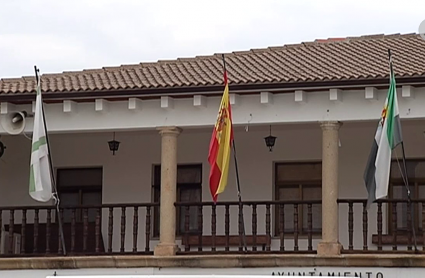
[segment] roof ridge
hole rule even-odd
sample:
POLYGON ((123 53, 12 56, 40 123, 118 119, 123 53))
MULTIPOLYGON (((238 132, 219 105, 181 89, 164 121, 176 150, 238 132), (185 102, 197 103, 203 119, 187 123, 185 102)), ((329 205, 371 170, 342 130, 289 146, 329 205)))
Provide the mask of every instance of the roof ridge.
POLYGON ((354 40, 362 40, 381 39, 392 39, 397 38, 412 37, 419 36, 419 34, 417 33, 403 33, 405 34, 398 33, 395 33, 391 34, 378 34, 364 35, 351 37, 347 37, 347 39, 354 40))
POLYGON ((7 83, 10 83, 24 80, 24 78, 22 77, 10 77, 6 78, 1 78, 0 81, 7 83))

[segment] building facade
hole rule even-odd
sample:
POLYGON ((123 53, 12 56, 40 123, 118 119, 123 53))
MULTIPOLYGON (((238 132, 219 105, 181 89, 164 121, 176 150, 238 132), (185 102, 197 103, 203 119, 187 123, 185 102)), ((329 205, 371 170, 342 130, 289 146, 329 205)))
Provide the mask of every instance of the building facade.
POLYGON ((0 161, 0 225, 1 229, 0 274, 10 277, 46 277, 56 271, 58 275, 123 274, 201 274, 322 275, 374 277, 399 277, 421 272, 425 262, 423 254, 425 213, 425 143, 424 128, 425 106, 425 66, 421 60, 425 53, 425 41, 415 34, 404 35, 374 36, 310 42, 294 45, 226 54, 235 137, 236 158, 243 203, 238 202, 236 169, 232 153, 228 186, 213 204, 209 189, 208 148, 223 89, 221 55, 217 55, 82 71, 42 75, 42 88, 54 173, 60 200, 60 213, 56 211, 52 203, 37 203, 28 194, 29 166, 33 120, 35 77, 0 80, 1 121, 0 140, 6 147, 0 161), (363 175, 389 85, 388 49, 392 50, 409 182, 413 200, 411 204, 407 202, 406 191, 400 170, 403 165, 401 148, 396 149, 393 154, 388 198, 375 203, 367 210, 365 206, 367 195, 363 175), (10 114, 26 111, 24 131, 17 135, 10 134, 10 114), (270 135, 277 137, 272 151, 265 145, 264 138, 270 135), (65 250, 61 247, 58 218, 63 222, 65 250), (118 150, 110 152, 108 141, 120 141, 118 150))

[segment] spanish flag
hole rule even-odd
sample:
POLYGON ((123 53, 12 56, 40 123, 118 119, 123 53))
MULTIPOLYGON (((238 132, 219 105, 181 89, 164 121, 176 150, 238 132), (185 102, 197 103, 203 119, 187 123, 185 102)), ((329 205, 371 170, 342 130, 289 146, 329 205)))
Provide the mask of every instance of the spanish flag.
POLYGON ((209 176, 210 190, 213 199, 216 203, 218 194, 223 192, 227 184, 230 155, 233 138, 232 120, 231 107, 229 99, 229 90, 226 70, 224 70, 224 81, 225 87, 220 105, 217 119, 210 142, 208 159, 210 166, 210 178, 209 176))

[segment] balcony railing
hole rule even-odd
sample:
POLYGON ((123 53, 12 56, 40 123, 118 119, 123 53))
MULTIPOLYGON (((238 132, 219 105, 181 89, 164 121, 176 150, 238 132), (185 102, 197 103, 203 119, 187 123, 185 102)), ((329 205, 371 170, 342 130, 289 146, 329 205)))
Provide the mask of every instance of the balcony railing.
MULTIPOLYGON (((66 251, 66 255, 114 255, 137 254, 151 255, 158 238, 153 239, 154 224, 159 222, 159 203, 140 203, 138 204, 110 204, 98 206, 61 206, 59 216, 53 206, 23 207, 0 207, 0 256, 64 256, 59 230, 58 217, 62 219, 66 251)), ((178 254, 285 253, 297 253, 314 254, 321 239, 322 212, 320 200, 312 201, 300 201, 262 201, 220 202, 216 203, 208 202, 175 203, 177 219, 176 242, 180 248, 178 254)), ((404 200, 379 200, 366 211, 366 200, 352 199, 339 199, 338 203, 339 211, 339 239, 343 247, 343 253, 425 252, 425 200, 412 200, 411 204, 404 200), (419 249, 415 251, 415 242, 419 249)))
POLYGON ((413 200, 409 203, 407 199, 384 199, 378 200, 370 206, 369 210, 365 209, 367 200, 351 199, 338 199, 339 207, 340 219, 346 219, 347 230, 345 235, 340 233, 340 237, 348 236, 348 245, 344 246, 343 252, 350 253, 387 253, 402 252, 400 253, 420 252, 425 250, 425 216, 425 200, 413 200), (373 221, 369 220, 374 213, 376 216, 373 221), (416 243, 417 250, 415 250, 415 237, 416 243))
POLYGON ((260 253, 264 252, 269 253, 295 252, 300 253, 315 253, 313 239, 320 238, 321 228, 321 221, 313 221, 313 219, 321 219, 321 201, 267 201, 255 202, 251 201, 235 202, 219 202, 215 204, 211 202, 195 202, 175 203, 182 229, 181 233, 182 253, 260 253))
MULTIPOLYGON (((98 206, 61 206, 59 215, 62 219, 66 253, 70 255, 100 255, 123 254, 153 254, 150 245, 153 209, 159 204, 149 203, 143 204, 110 204, 98 206), (129 227, 133 233, 126 233, 129 227), (141 220, 145 223, 140 226, 141 220)), ((0 234, 1 251, 0 256, 28 256, 65 255, 62 247, 56 207, 48 206, 31 207, 0 207, 0 226, 3 230, 0 234)))

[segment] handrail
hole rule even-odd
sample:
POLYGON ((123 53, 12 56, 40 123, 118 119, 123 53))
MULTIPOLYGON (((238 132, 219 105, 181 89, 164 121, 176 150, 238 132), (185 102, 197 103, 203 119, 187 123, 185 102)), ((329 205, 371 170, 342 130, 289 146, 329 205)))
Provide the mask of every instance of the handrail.
MULTIPOLYGON (((406 203, 410 202, 406 199, 379 199, 375 201, 373 202, 375 203, 406 203)), ((337 203, 363 203, 367 202, 367 199, 339 199, 338 198, 337 203)), ((425 199, 411 199, 411 202, 414 203, 424 203, 425 201, 425 199)))
MULTIPOLYGON (((277 205, 294 204, 292 205, 301 204, 320 204, 323 202, 320 200, 289 200, 285 201, 242 201, 241 204, 250 206, 253 205, 277 205)), ((218 203, 210 202, 174 202, 175 206, 214 206, 212 205, 219 206, 227 206, 225 205, 234 206, 239 205, 239 201, 232 201, 228 202, 216 202, 218 203)))
MULTIPOLYGON (((132 207, 148 207, 159 206, 159 203, 155 202, 157 203, 114 203, 110 204, 94 205, 90 205, 68 206, 70 205, 64 206, 60 206, 60 209, 90 209, 111 208, 132 207)), ((45 206, 10 206, 6 207, 0 206, 0 210, 34 210, 39 209, 37 210, 55 209, 56 207, 51 205, 47 205, 45 206)))

